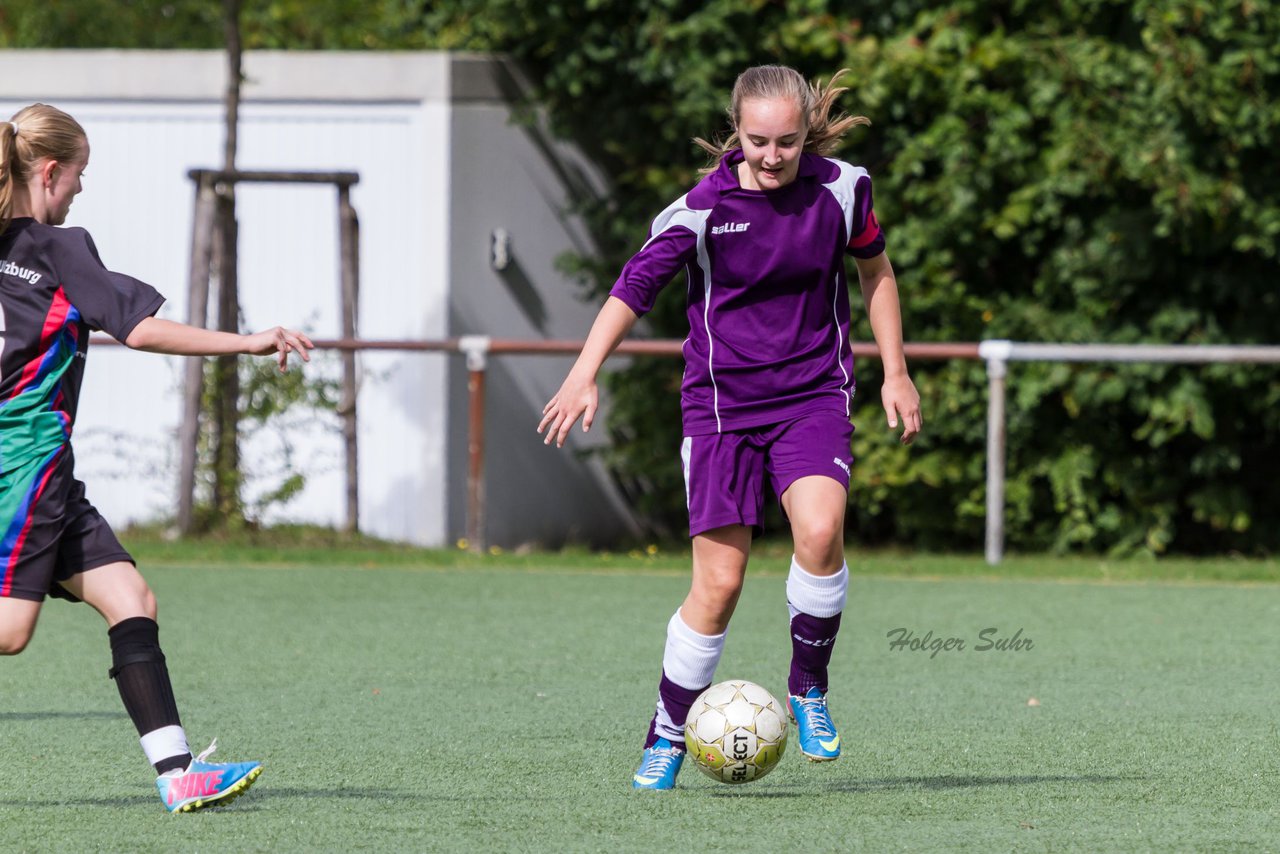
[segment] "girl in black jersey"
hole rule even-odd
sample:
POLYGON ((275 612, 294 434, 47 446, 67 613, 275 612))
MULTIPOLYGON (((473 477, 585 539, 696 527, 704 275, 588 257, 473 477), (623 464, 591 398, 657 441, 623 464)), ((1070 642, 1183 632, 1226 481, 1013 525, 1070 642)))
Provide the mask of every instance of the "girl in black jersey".
POLYGON ((0 615, 0 655, 20 654, 31 638, 46 594, 86 602, 105 618, 114 662, 109 673, 139 734, 142 748, 158 773, 157 788, 169 811, 185 811, 225 803, 245 791, 261 772, 261 764, 205 762, 213 747, 193 759, 180 721, 158 635, 155 597, 105 520, 85 498, 84 485, 74 478, 71 437, 90 329, 105 331, 130 348, 177 355, 275 354, 282 371, 292 351, 307 361, 312 342, 300 332, 278 327, 250 335, 206 330, 154 317, 164 300, 151 286, 105 268, 87 231, 62 227, 90 157, 86 132, 69 114, 48 105, 33 104, 0 124, 0 615))

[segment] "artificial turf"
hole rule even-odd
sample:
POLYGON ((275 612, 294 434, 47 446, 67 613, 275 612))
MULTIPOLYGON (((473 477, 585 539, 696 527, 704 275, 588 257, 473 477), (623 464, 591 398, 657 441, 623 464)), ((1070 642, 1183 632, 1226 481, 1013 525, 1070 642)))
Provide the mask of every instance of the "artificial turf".
MULTIPOLYGON (((718 784, 687 766, 674 793, 634 792, 628 787, 656 692, 665 623, 687 590, 687 574, 652 556, 418 561, 345 556, 337 550, 299 562, 280 555, 261 565, 212 560, 143 564, 160 602, 161 637, 194 749, 219 736, 218 760, 262 760, 267 770, 252 791, 223 810, 167 815, 111 682, 104 626, 89 608, 50 601, 28 651, 0 664, 0 851, 576 851, 1269 850, 1280 838, 1276 804, 1280 584, 1178 581, 1103 583, 1075 578, 992 577, 978 558, 885 557, 886 564, 940 562, 928 578, 860 574, 854 578, 832 669, 831 707, 844 739, 839 762, 809 765, 792 746, 778 769, 761 781, 737 787, 718 784), (964 641, 964 649, 892 648, 894 630, 964 641), (987 637, 1027 641, 1018 649, 977 649, 987 637)), ((716 678, 748 678, 783 694, 789 649, 782 564, 749 577, 716 678)))

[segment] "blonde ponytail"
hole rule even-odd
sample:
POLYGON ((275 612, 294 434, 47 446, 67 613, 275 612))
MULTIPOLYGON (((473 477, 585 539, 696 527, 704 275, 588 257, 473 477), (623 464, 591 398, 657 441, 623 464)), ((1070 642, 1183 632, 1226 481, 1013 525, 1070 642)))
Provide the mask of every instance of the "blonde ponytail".
POLYGON ((11 220, 15 193, 27 182, 41 159, 49 159, 64 163, 74 162, 84 156, 87 137, 81 125, 70 115, 52 106, 37 103, 21 109, 7 122, 0 122, 0 235, 6 230, 11 220))
POLYGON ((15 183, 14 166, 18 159, 16 148, 17 126, 11 122, 0 123, 0 235, 7 229, 11 216, 15 183))

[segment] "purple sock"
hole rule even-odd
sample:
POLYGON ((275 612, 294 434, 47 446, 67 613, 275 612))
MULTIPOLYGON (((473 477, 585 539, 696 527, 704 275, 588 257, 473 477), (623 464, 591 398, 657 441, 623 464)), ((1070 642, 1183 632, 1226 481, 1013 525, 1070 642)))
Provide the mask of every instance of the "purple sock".
POLYGON ((710 685, 695 689, 687 689, 670 680, 664 672, 660 681, 658 707, 650 724, 644 745, 646 749, 653 745, 661 736, 674 744, 684 745, 683 728, 693 701, 710 685))
POLYGON ((816 686, 824 695, 828 689, 828 668, 841 619, 840 614, 824 618, 798 612, 792 619, 790 625, 793 653, 788 681, 788 690, 791 695, 802 696, 816 686))

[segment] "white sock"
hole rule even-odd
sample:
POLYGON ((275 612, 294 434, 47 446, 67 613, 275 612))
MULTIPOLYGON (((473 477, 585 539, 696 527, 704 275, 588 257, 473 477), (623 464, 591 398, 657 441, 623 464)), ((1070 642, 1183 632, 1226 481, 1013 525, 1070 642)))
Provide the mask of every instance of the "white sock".
POLYGON ((171 725, 150 732, 140 737, 140 742, 149 762, 153 765, 162 760, 172 757, 191 753, 183 726, 171 725))
POLYGON ((821 618, 828 618, 842 613, 846 605, 849 575, 847 563, 843 564, 840 570, 831 576, 818 576, 805 571, 793 557, 787 582, 787 597, 790 614, 793 619, 798 612, 821 618))
MULTIPOLYGON (((699 634, 685 624, 678 609, 669 622, 663 660, 663 672, 667 679, 688 691, 700 691, 710 685, 725 643, 726 632, 711 636, 699 634)), ((660 694, 656 707, 655 732, 668 740, 683 742, 684 738, 683 723, 676 725, 660 694)))
POLYGON ((710 684, 725 644, 726 632, 715 635, 703 635, 694 631, 683 620, 678 609, 669 622, 663 661, 663 671, 670 680, 683 687, 691 689, 702 689, 710 684))

